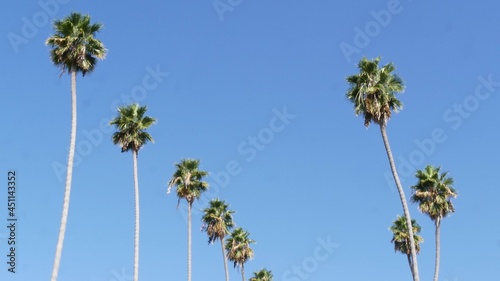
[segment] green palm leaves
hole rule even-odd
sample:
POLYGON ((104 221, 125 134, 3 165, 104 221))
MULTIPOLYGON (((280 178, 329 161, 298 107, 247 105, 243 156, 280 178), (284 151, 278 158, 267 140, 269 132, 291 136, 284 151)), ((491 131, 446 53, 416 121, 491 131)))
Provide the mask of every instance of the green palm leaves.
POLYGON ((72 13, 63 20, 56 20, 53 25, 55 31, 54 35, 46 40, 46 44, 52 47, 50 54, 52 60, 54 64, 60 66, 62 73, 72 71, 81 72, 84 77, 88 72, 93 72, 98 59, 103 59, 106 54, 106 50, 102 42, 98 40, 93 36, 102 29, 102 24, 97 23, 91 24, 89 15, 82 15, 78 13, 72 13))
POLYGON ((240 227, 233 230, 233 231, 227 241, 225 246, 228 253, 228 259, 234 263, 234 267, 239 266, 241 270, 242 276, 242 280, 245 281, 244 272, 244 264, 249 260, 253 258, 254 254, 253 250, 250 248, 250 244, 254 243, 255 241, 249 238, 250 233, 246 231, 240 227))
POLYGON ((434 167, 429 165, 423 170, 418 170, 416 176, 418 180, 417 184, 411 187, 414 192, 411 198, 411 201, 417 203, 422 213, 426 214, 434 221, 444 218, 455 210, 450 198, 458 196, 455 190, 452 186, 455 180, 447 176, 447 172, 440 173, 440 167, 434 167))
POLYGON ((398 76, 392 73, 396 67, 391 63, 379 68, 380 57, 370 60, 364 58, 357 64, 361 73, 347 77, 347 82, 351 85, 346 95, 349 100, 353 103, 356 115, 363 114, 364 118, 364 124, 367 128, 371 122, 381 125, 386 123, 391 118, 391 111, 398 112, 402 107, 402 103, 396 98, 396 94, 404 91, 404 85, 402 79, 398 76))
POLYGON ((143 145, 147 143, 147 141, 154 142, 154 141, 150 134, 144 131, 156 122, 156 119, 144 115, 147 109, 147 106, 140 106, 136 103, 131 105, 118 108, 119 116, 114 119, 110 122, 110 125, 115 125, 118 131, 114 133, 112 137, 113 143, 121 146, 121 151, 126 152, 130 150, 138 152, 143 145))
POLYGON ((194 201, 200 197, 202 193, 208 189, 208 183, 201 180, 208 175, 208 172, 199 170, 199 160, 195 159, 184 159, 180 161, 182 162, 176 164, 176 170, 168 184, 168 188, 167 193, 170 193, 170 191, 173 186, 177 186, 176 192, 179 199, 184 198, 191 206, 194 201))
POLYGON ((254 276, 250 278, 250 281, 271 281, 273 280, 273 276, 272 272, 264 268, 258 271, 254 272, 254 276))
MULTIPOLYGON (((393 224, 390 228, 393 234, 393 237, 391 241, 394 245, 394 250, 402 253, 407 255, 411 257, 408 226, 407 225, 405 216, 397 216, 397 219, 393 223, 393 224)), ((423 242, 423 238, 417 233, 420 233, 421 229, 420 225, 419 225, 414 218, 411 222, 413 229, 416 250, 418 254, 420 251, 420 243, 423 242)))
POLYGON ((254 253, 252 249, 250 248, 250 244, 254 243, 255 241, 249 238, 250 233, 246 231, 239 227, 235 229, 227 240, 226 245, 226 249, 228 252, 228 256, 229 260, 233 261, 235 266, 242 266, 245 262, 253 257, 254 253))
POLYGON ((228 209, 229 206, 223 201, 218 200, 220 199, 214 199, 209 202, 209 207, 203 210, 204 214, 202 219, 203 223, 202 229, 206 232, 209 237, 209 243, 214 243, 217 239, 222 240, 229 232, 229 231, 234 225, 232 214, 235 212, 228 209))

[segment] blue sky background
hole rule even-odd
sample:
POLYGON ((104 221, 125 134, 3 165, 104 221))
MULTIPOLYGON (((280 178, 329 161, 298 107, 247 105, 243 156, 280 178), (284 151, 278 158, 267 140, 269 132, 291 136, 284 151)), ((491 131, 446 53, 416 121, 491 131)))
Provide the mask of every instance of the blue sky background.
MULTIPOLYGON (((360 58, 382 56, 382 64, 394 62, 407 87, 401 98, 405 109, 389 121, 388 134, 407 196, 415 183, 414 172, 428 164, 439 165, 453 177, 459 196, 454 202, 457 212, 442 222, 441 281, 498 280, 500 276, 499 156, 500 28, 498 2, 440 1, 261 1, 233 0, 231 9, 218 14, 211 1, 123 1, 119 3, 45 0, 3 3, 0 26, 2 59, 0 67, 3 131, 0 141, 0 170, 4 176, 0 205, 0 225, 7 225, 7 170, 17 171, 17 274, 7 272, 7 228, 0 227, 0 279, 16 281, 48 280, 51 273, 60 221, 65 175, 53 167, 66 164, 70 125, 70 79, 51 64, 44 41, 52 34, 51 21, 75 11, 91 14, 92 20, 104 23, 104 30, 97 35, 109 51, 107 58, 99 63, 94 73, 77 80, 78 106, 77 160, 74 170, 71 203, 59 281, 105 281, 132 280, 134 213, 132 154, 123 154, 111 141, 112 128, 103 125, 116 115, 116 106, 135 102, 148 105, 148 115, 159 119, 150 131, 156 142, 145 146, 139 153, 139 174, 141 209, 140 280, 183 280, 186 276, 186 241, 185 202, 176 210, 177 197, 165 193, 176 163, 183 158, 201 158, 201 168, 210 172, 211 191, 196 204, 193 216, 193 280, 223 280, 224 274, 219 244, 207 245, 207 236, 201 232, 200 211, 212 197, 226 200, 235 211, 235 222, 250 232, 256 257, 246 264, 246 275, 265 267, 273 271, 275 280, 412 280, 405 256, 394 252, 388 227, 402 210, 399 198, 389 175, 389 167, 379 130, 374 125, 365 130, 362 118, 354 116, 352 106, 345 98, 347 76, 358 72, 356 65, 360 58), (328 253, 321 245, 327 240, 334 244, 328 253), (258 146, 251 145, 251 137, 258 139, 258 146), (289 114, 285 122, 277 117, 289 114), (340 47, 349 45, 351 53, 340 47), (52 3, 46 9, 40 3, 52 3)), ((424 240, 419 258, 421 280, 431 280, 434 266, 434 224, 411 204, 411 215, 421 224, 424 240)), ((231 281, 240 279, 238 270, 230 268, 231 281)))

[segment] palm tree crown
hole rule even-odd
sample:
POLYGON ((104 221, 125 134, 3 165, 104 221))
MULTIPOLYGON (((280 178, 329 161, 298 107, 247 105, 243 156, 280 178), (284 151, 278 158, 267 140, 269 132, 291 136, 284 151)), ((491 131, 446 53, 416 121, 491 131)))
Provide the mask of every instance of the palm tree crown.
MULTIPOLYGON (((408 227, 406 222, 406 218, 403 216, 398 216, 394 222, 390 229, 393 233, 393 237, 391 241, 394 245, 394 251, 400 252, 409 256, 411 255, 409 237, 408 227)), ((415 246, 417 254, 420 252, 420 243, 423 242, 423 238, 418 234, 421 230, 421 226, 417 223, 415 219, 412 219, 412 224, 414 236, 415 246)))
POLYGON ((202 217, 203 225, 202 230, 206 231, 209 237, 208 243, 214 243, 217 239, 222 240, 229 232, 229 231, 234 225, 232 214, 235 212, 228 209, 229 206, 223 201, 218 200, 220 199, 214 199, 209 202, 210 206, 203 210, 204 214, 203 219, 202 217))
POLYGON ((170 193, 171 187, 177 186, 177 195, 179 199, 184 198, 191 205, 194 201, 196 199, 200 197, 202 192, 206 191, 208 188, 208 183, 202 181, 203 177, 207 176, 209 172, 203 171, 198 169, 200 160, 196 159, 184 159, 180 161, 182 162, 176 164, 176 170, 168 184, 168 188, 167 193, 170 193))
POLYGON ((250 259, 253 258, 254 254, 253 250, 250 248, 250 244, 256 242, 248 237, 250 233, 246 231, 240 227, 235 229, 234 229, 230 236, 227 240, 226 245, 226 249, 228 253, 228 259, 234 262, 234 267, 239 266, 243 268, 245 262, 250 259))
POLYGON ((98 59, 104 59, 106 54, 106 50, 102 42, 98 40, 93 36, 102 29, 103 25, 99 23, 90 24, 90 15, 83 15, 73 12, 69 16, 62 20, 58 20, 54 21, 53 26, 55 30, 55 34, 46 40, 46 44, 52 47, 50 54, 52 62, 56 65, 61 67, 61 73, 74 71, 81 72, 84 77, 86 73, 93 71, 98 59))
POLYGON ((258 271, 254 272, 254 276, 250 278, 250 281, 271 281, 273 280, 273 276, 272 271, 270 271, 264 268, 258 271))
POLYGON ((110 125, 115 125, 118 131, 113 134, 112 139, 114 144, 120 144, 122 153, 131 150, 137 152, 147 141, 154 142, 154 141, 151 135, 145 131, 147 129, 157 121, 155 119, 144 115, 147 109, 147 106, 140 106, 135 104, 118 108, 119 116, 114 119, 110 122, 110 125))
POLYGON ((418 170, 416 176, 418 180, 417 184, 411 187, 414 192, 410 200, 419 204, 419 209, 430 217, 434 221, 445 217, 455 211, 454 207, 449 197, 456 197, 457 195, 456 190, 452 187, 454 180, 447 176, 448 172, 444 172, 440 174, 440 167, 434 167, 429 165, 423 170, 418 170))
POLYGON ((354 105, 356 115, 362 113, 364 116, 364 124, 367 128, 371 122, 381 125, 386 123, 391 118, 391 110, 397 112, 402 108, 402 104, 396 97, 396 93, 404 92, 404 85, 402 79, 397 75, 392 73, 396 68, 391 62, 379 69, 378 65, 380 57, 370 60, 365 58, 361 59, 358 65, 361 73, 347 77, 347 81, 351 86, 346 95, 347 97, 354 105))

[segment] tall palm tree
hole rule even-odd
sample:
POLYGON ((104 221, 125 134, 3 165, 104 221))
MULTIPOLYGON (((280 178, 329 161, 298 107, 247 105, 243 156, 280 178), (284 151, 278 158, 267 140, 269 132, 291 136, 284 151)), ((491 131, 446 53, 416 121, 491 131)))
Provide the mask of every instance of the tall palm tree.
POLYGON ((355 115, 363 114, 364 118, 364 124, 367 128, 372 121, 379 126, 388 158, 390 166, 399 194, 400 199, 409 229, 410 248, 412 259, 412 276, 414 281, 419 281, 419 276, 416 250, 412 227, 410 223, 411 219, 405 195, 396 168, 390 146, 386 130, 387 123, 391 116, 392 111, 397 112, 402 108, 402 104, 396 97, 397 93, 403 92, 404 86, 402 79, 397 75, 392 73, 395 69, 394 65, 390 63, 382 67, 378 66, 380 58, 369 60, 363 57, 358 64, 360 73, 355 75, 349 76, 346 79, 350 86, 346 96, 354 105, 355 115))
POLYGON ((110 121, 110 125, 115 125, 117 131, 113 134, 112 139, 113 143, 121 146, 121 152, 132 151, 133 159, 134 192, 135 194, 135 224, 134 247, 134 281, 138 281, 139 257, 139 193, 138 174, 137 161, 139 149, 149 141, 154 142, 152 136, 145 131, 157 121, 155 119, 144 115, 146 113, 147 107, 136 104, 131 104, 131 105, 118 108, 118 116, 114 119, 110 121))
POLYGON ((272 272, 264 268, 260 270, 255 272, 254 271, 254 276, 250 278, 250 281, 271 281, 273 280, 273 276, 272 272))
POLYGON ((184 198, 188 205, 188 253, 187 257, 188 267, 188 281, 191 281, 191 220, 192 205, 196 199, 200 198, 201 194, 208 189, 208 183, 202 180, 204 177, 208 175, 208 172, 199 170, 199 160, 195 159, 183 159, 181 162, 176 164, 176 170, 168 184, 168 188, 167 193, 170 193, 170 189, 174 186, 177 186, 178 206, 181 199, 184 198))
POLYGON ((227 209, 229 207, 224 201, 220 201, 219 199, 214 199, 209 202, 209 207, 203 210, 204 214, 202 219, 203 223, 202 229, 206 232, 209 237, 208 243, 212 243, 216 241, 216 240, 220 240, 224 263, 226 281, 229 281, 229 276, 227 262, 227 258, 226 253, 224 247, 225 242, 224 239, 227 234, 229 234, 229 230, 234 227, 234 224, 232 215, 235 211, 227 209))
MULTIPOLYGON (((409 234, 405 216, 398 216, 394 222, 390 229, 393 233, 393 237, 391 241, 394 245, 394 250, 397 252, 401 252, 407 256, 408 262, 411 270, 412 266, 412 260, 409 239, 409 234)), ((423 242, 423 238, 417 233, 420 233, 421 229, 420 225, 417 223, 415 219, 412 219, 412 225, 415 244, 417 255, 420 251, 420 243, 423 242)))
POLYGON ((235 229, 234 229, 230 236, 227 240, 225 248, 228 254, 228 259, 234 263, 234 267, 239 266, 241 270, 242 277, 242 281, 245 281, 244 265, 248 260, 253 258, 254 254, 253 250, 250 248, 250 244, 256 242, 248 237, 250 233, 246 231, 240 227, 235 229))
POLYGON ((452 197, 456 197, 457 193, 452 186, 454 181, 451 177, 447 177, 447 172, 440 173, 440 167, 434 167, 429 165, 423 170, 418 170, 416 176, 418 180, 417 184, 411 187, 414 191, 410 201, 419 203, 419 208, 421 212, 428 215, 435 224, 435 237, 436 243, 435 266, 434 281, 438 281, 440 257, 440 227, 442 219, 451 213, 455 211, 454 207, 450 199, 452 197))
POLYGON ((46 40, 46 45, 51 46, 50 56, 52 63, 61 68, 61 75, 66 72, 71 75, 71 126, 70 141, 63 206, 62 215, 51 280, 53 281, 57 280, 64 240, 70 201, 71 187, 73 166, 75 150, 77 118, 76 81, 76 76, 79 71, 84 76, 94 70, 98 59, 104 59, 106 54, 106 50, 102 42, 95 38, 96 33, 102 29, 102 24, 98 23, 90 24, 90 15, 82 15, 78 13, 72 13, 62 20, 55 20, 53 24, 54 34, 46 40))

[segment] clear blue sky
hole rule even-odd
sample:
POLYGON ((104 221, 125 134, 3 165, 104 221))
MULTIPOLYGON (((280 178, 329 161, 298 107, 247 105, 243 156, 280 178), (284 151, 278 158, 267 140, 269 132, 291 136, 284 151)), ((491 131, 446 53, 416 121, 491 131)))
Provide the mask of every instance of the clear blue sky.
MULTIPOLYGON (((122 1, 118 3, 44 0, 39 1, 7 2, 1 10, 2 62, 0 66, 3 132, 0 138, 0 171, 3 178, 0 205, 0 280, 21 281, 49 280, 60 222, 65 174, 56 168, 66 163, 70 125, 70 79, 51 64, 44 41, 52 34, 51 21, 75 11, 91 14, 92 20, 105 24, 98 36, 110 52, 91 75, 78 78, 78 135, 71 204, 60 272, 60 281, 131 281, 133 261, 134 200, 131 153, 124 154, 110 141, 112 129, 104 124, 116 115, 116 107, 135 101, 148 106, 148 115, 159 119, 150 131, 156 142, 145 146, 139 153, 139 174, 141 209, 140 280, 184 280, 186 276, 186 223, 183 215, 185 202, 176 210, 177 197, 165 193, 176 162, 183 158, 201 158, 201 168, 210 172, 211 191, 196 206, 193 218, 193 280, 223 280, 224 274, 219 244, 207 245, 207 236, 201 230, 200 211, 213 196, 227 201, 235 212, 236 224, 250 231, 256 257, 245 265, 247 276, 264 267, 273 271, 275 280, 412 280, 405 256, 394 252, 388 227, 403 209, 388 173, 389 167, 378 127, 364 128, 362 117, 356 117, 346 97, 346 76, 357 73, 356 65, 360 58, 382 56, 382 63, 394 62, 407 87, 400 98, 406 107, 389 121, 388 133, 407 196, 415 183, 414 172, 428 164, 439 165, 454 178, 459 197, 453 201, 457 212, 442 222, 441 281, 500 280, 499 146, 500 60, 500 3, 489 1, 473 4, 468 1, 303 1, 219 0, 219 13, 211 1, 122 1), (7 273, 7 173, 11 169, 18 172, 17 274, 7 273)), ((419 260, 422 281, 432 279, 434 260, 434 224, 411 204, 411 214, 421 225, 424 241, 419 260)), ((241 280, 238 270, 230 268, 231 280, 241 280)))

